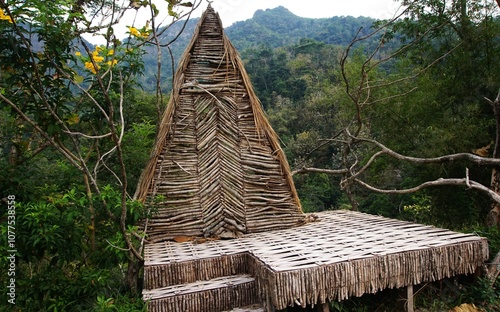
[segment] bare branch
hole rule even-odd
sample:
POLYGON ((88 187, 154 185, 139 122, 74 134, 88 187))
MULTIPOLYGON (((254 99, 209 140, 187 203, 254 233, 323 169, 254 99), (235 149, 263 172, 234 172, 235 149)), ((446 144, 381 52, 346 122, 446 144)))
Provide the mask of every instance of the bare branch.
MULTIPOLYGON (((490 282, 490 284, 493 288, 494 283, 496 282, 497 278, 500 273, 500 251, 499 251, 491 262, 485 264, 486 268, 486 276, 490 282)), ((499 1, 499 7, 500 5, 500 0, 496 0, 499 1)))
MULTIPOLYGON (((431 27, 411 41, 403 45, 392 53, 383 58, 380 59, 375 62, 374 63, 372 67, 375 67, 380 65, 400 55, 404 52, 408 50, 413 46, 424 39, 430 32, 441 28, 448 24, 448 21, 446 21, 441 24, 437 26, 433 27, 431 27)), ((383 38, 382 38, 379 43, 379 47, 381 45, 380 44, 383 40, 383 38)), ((369 58, 371 59, 376 55, 374 54, 369 58)))
MULTIPOLYGON (((183 25, 181 29, 177 34, 172 40, 165 44, 161 44, 160 46, 162 47, 169 46, 179 38, 179 37, 184 31, 187 24, 190 19, 192 13, 198 8, 201 3, 201 1, 198 2, 195 0, 191 9, 186 13, 178 17, 179 20, 182 19, 186 18, 183 23, 183 25)), ((157 35, 157 36, 161 36, 173 23, 172 23, 168 26, 163 28, 157 35)), ((160 26, 159 24, 158 27, 160 26)))
POLYGON ((46 140, 68 160, 73 165, 80 171, 84 171, 82 164, 77 161, 79 159, 76 156, 66 149, 65 149, 59 144, 50 136, 38 126, 39 125, 29 117, 15 104, 3 95, 0 92, 0 99, 6 103, 14 109, 18 113, 21 118, 29 124, 46 140))
POLYGON ((500 89, 499 91, 496 98, 494 98, 496 99, 492 101, 492 100, 486 97, 483 98, 491 105, 494 105, 496 103, 500 103, 500 89))
POLYGON ((414 79, 421 75, 433 66, 456 50, 458 47, 462 45, 462 42, 460 42, 451 49, 441 56, 437 58, 432 62, 417 72, 415 74, 391 81, 373 85, 368 88, 378 88, 390 86, 395 84, 414 79))
POLYGON ((398 153, 387 147, 381 143, 375 140, 364 138, 353 138, 357 141, 363 142, 367 142, 375 145, 380 148, 382 153, 390 156, 398 160, 407 161, 419 164, 441 163, 457 161, 469 161, 475 164, 485 166, 500 166, 500 159, 484 157, 477 155, 469 153, 459 153, 446 155, 438 157, 428 158, 424 158, 408 156, 403 155, 398 153))
POLYGON ((325 169, 306 167, 302 167, 304 168, 297 169, 293 171, 292 170, 292 175, 298 174, 311 173, 325 173, 335 175, 337 175, 349 173, 349 169, 340 169, 336 170, 330 169, 325 169))
POLYGON ((415 187, 406 189, 394 189, 390 190, 377 188, 359 179, 355 179, 354 182, 358 184, 371 191, 384 194, 407 194, 415 192, 429 187, 450 185, 459 186, 463 185, 464 186, 470 186, 469 188, 478 190, 483 192, 489 195, 491 199, 500 204, 500 195, 480 183, 471 180, 466 178, 458 179, 449 179, 441 178, 436 180, 432 181, 425 182, 415 187))
POLYGON ((106 238, 106 242, 112 247, 119 250, 124 251, 129 251, 130 249, 131 248, 127 248, 127 249, 119 247, 113 244, 107 239, 106 238))
MULTIPOLYGON (((407 91, 400 93, 392 95, 375 100, 374 100, 367 104, 372 105, 381 102, 389 100, 403 97, 412 93, 418 89, 417 87, 413 87, 413 88, 407 91)), ((388 86, 392 84, 390 81, 386 86, 388 86)), ((378 87, 380 86, 376 86, 374 87, 378 87)))
POLYGON ((105 138, 111 136, 111 133, 107 133, 102 135, 89 135, 79 132, 75 132, 64 130, 63 132, 67 134, 77 136, 81 136, 85 138, 92 139, 100 139, 105 138))

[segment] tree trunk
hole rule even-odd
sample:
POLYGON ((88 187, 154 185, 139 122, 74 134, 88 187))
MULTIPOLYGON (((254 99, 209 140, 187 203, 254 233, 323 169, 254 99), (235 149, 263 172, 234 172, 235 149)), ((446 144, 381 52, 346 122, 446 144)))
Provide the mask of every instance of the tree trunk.
MULTIPOLYGON (((493 154, 493 158, 497 159, 500 155, 500 91, 498 95, 494 101, 489 101, 493 108, 494 116, 496 124, 496 134, 494 147, 493 154)), ((500 204, 495 202, 494 202, 487 216, 486 223, 487 226, 500 226, 500 204)), ((498 194, 500 194, 500 168, 494 167, 492 171, 492 175, 490 187, 492 190, 498 194)))
MULTIPOLYGON (((499 158, 500 154, 500 91, 494 101, 489 101, 493 109, 496 126, 496 132, 495 143, 493 153, 493 158, 499 158)), ((486 276, 489 280, 492 286, 500 273, 500 251, 498 251, 492 262, 486 266, 486 276)), ((500 204, 494 201, 486 219, 486 225, 492 227, 500 227, 500 204)), ((492 175, 490 188, 498 194, 500 194, 500 168, 494 167, 492 171, 492 175)))
POLYGON ((490 285, 494 285, 498 276, 500 273, 500 250, 496 255, 494 259, 487 265, 486 266, 486 278, 490 281, 490 285))
POLYGON ((91 250, 95 252, 95 239, 96 235, 95 214, 95 210, 93 204, 93 198, 89 180, 87 174, 84 174, 84 180, 86 189, 86 193, 89 204, 90 223, 90 227, 89 227, 91 231, 90 236, 91 246, 91 250))
MULTIPOLYGON (((485 224, 490 227, 499 226, 500 224, 500 204, 496 202, 494 202, 490 210, 487 215, 485 224)), ((495 192, 500 194, 500 173, 499 168, 494 168, 492 171, 492 175, 491 184, 490 188, 495 192)))
POLYGON ((126 280, 126 285, 130 292, 134 295, 138 293, 139 287, 139 274, 140 270, 143 265, 143 261, 139 260, 135 257, 133 253, 129 252, 129 257, 127 273, 126 280))
POLYGON ((351 209, 349 210, 355 211, 359 211, 359 204, 354 193, 354 187, 350 186, 347 186, 345 190, 345 193, 347 196, 351 205, 351 209))

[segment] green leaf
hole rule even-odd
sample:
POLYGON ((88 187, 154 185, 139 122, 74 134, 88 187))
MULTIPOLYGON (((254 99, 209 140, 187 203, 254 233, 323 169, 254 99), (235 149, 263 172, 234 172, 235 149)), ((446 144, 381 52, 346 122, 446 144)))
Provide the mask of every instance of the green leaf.
POLYGON ((69 125, 73 125, 78 123, 80 120, 80 118, 78 114, 72 114, 68 116, 66 116, 65 120, 69 125))
POLYGON ((61 130, 59 126, 55 124, 49 124, 47 128, 47 132, 49 135, 53 135, 57 134, 61 132, 61 130))
POLYGON ((75 75, 74 77, 74 81, 76 84, 80 84, 84 81, 84 77, 79 75, 75 75))
POLYGON ((153 11, 154 17, 157 17, 159 13, 159 11, 154 3, 151 4, 151 8, 153 11))

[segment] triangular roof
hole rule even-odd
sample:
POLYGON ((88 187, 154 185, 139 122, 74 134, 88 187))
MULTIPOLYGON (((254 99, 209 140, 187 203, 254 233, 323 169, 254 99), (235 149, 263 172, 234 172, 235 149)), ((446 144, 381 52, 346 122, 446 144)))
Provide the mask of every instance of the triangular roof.
POLYGON ((174 78, 172 95, 162 119, 151 159, 141 176, 135 198, 153 207, 152 217, 148 219, 146 231, 150 241, 159 241, 182 235, 212 237, 236 236, 240 234, 288 228, 304 223, 304 218, 286 157, 279 144, 278 137, 267 120, 237 51, 224 33, 220 18, 209 5, 200 20, 191 41, 182 57, 174 78))

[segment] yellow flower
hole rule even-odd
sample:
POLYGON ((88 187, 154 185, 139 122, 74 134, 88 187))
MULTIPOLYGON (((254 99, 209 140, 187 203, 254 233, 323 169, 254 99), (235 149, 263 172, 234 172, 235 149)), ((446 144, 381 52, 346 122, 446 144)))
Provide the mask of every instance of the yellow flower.
POLYGON ((111 61, 106 62, 108 63, 105 63, 109 66, 113 66, 117 64, 117 60, 115 59, 111 61))
POLYGON ((75 51, 75 55, 79 57, 81 56, 81 52, 77 51, 76 53, 75 51))
POLYGON ((114 49, 110 49, 107 54, 109 56, 115 55, 114 54, 114 49))
POLYGON ((92 52, 92 56, 94 56, 95 57, 99 55, 99 52, 100 51, 96 50, 92 52))
POLYGON ((12 18, 8 15, 6 15, 4 11, 0 8, 0 20, 5 20, 9 22, 9 23, 13 23, 13 22, 12 18))
POLYGON ((94 61, 97 63, 103 62, 104 61, 104 57, 100 56, 93 56, 94 61))
POLYGON ((130 34, 136 37, 140 37, 141 35, 141 33, 134 27, 129 27, 129 30, 130 34))
POLYGON ((96 67, 93 66, 95 65, 91 62, 85 62, 85 66, 88 70, 94 74, 96 74, 98 69, 100 69, 100 66, 96 64, 96 67))

